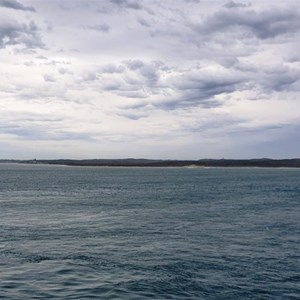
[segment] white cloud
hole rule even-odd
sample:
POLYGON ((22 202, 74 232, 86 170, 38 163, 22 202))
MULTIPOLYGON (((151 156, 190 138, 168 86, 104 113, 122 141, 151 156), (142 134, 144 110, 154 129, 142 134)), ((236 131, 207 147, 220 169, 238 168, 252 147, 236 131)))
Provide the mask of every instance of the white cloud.
POLYGON ((147 157, 160 158, 243 157, 262 156, 282 157, 295 155, 294 146, 300 146, 294 139, 300 120, 299 108, 300 64, 298 55, 300 27, 300 7, 298 1, 289 0, 279 5, 269 5, 268 1, 254 1, 245 4, 235 1, 148 1, 119 0, 105 1, 47 1, 25 0, 21 2, 4 0, 0 2, 0 130, 1 142, 0 157, 7 157, 10 148, 13 156, 32 157, 147 157), (275 147, 283 142, 285 146, 275 147))

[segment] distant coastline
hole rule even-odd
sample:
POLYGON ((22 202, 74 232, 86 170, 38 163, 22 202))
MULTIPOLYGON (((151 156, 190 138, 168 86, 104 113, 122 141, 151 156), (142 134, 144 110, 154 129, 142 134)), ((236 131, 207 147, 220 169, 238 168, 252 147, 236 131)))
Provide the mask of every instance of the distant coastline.
POLYGON ((82 160, 70 159, 58 159, 36 160, 38 159, 26 160, 0 159, 0 163, 36 164, 58 165, 75 166, 86 166, 119 167, 185 167, 189 168, 208 167, 261 167, 278 168, 282 167, 295 168, 300 168, 300 158, 290 159, 270 159, 266 158, 258 159, 211 159, 189 160, 163 160, 141 159, 134 159, 130 158, 128 159, 86 159, 82 160))

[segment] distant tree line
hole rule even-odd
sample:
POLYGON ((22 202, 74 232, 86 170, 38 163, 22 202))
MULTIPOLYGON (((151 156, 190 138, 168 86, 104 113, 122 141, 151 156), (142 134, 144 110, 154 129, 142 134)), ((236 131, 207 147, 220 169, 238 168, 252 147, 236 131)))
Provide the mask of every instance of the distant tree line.
POLYGON ((39 160, 35 159, 31 160, 0 160, 0 163, 13 163, 36 164, 64 165, 73 166, 94 166, 137 167, 187 167, 191 166, 200 167, 275 167, 283 167, 300 168, 300 159, 269 159, 265 158, 259 159, 211 159, 189 160, 159 160, 137 159, 130 159, 89 159, 81 160, 67 159, 45 160, 39 160))

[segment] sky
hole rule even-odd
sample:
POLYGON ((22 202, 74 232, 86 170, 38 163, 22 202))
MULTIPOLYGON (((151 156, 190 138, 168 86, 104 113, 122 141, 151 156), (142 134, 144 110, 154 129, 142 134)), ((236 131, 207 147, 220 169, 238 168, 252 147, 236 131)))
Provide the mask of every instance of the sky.
POLYGON ((0 159, 10 158, 25 159, 78 158, 140 158, 173 159, 229 158, 291 158, 300 156, 300 2, 296 0, 275 1, 165 0, 0 0, 0 159))

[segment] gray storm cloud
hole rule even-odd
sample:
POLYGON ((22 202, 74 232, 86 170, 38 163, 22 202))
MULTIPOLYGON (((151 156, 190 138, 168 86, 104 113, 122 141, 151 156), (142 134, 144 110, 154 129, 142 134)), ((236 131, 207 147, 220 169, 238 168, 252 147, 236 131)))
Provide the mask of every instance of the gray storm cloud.
POLYGON ((21 157, 31 158, 32 153, 44 147, 54 157, 130 157, 135 156, 160 158, 247 157, 291 157, 296 156, 300 145, 294 138, 300 121, 299 97, 300 87, 299 41, 300 31, 300 6, 298 1, 294 0, 271 4, 267 1, 254 0, 250 2, 234 1, 157 1, 114 0, 106 1, 76 1, 0 0, 0 136, 3 149, 13 149, 12 153, 19 153, 21 157))
POLYGON ((3 7, 18 10, 29 11, 34 12, 36 11, 33 6, 25 6, 19 2, 15 0, 0 0, 0 7, 3 7))

